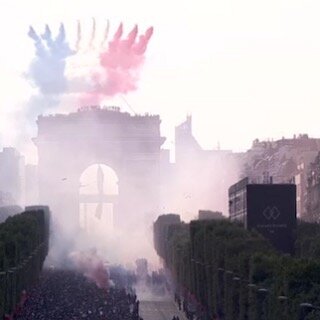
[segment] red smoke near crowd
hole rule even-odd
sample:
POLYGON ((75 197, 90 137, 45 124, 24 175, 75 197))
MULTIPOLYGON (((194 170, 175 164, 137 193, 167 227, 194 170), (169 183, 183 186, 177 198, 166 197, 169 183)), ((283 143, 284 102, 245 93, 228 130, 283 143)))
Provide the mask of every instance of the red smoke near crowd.
POLYGON ((101 258, 97 254, 95 250, 93 250, 86 252, 74 252, 70 254, 70 257, 74 263, 77 269, 82 273, 89 279, 95 282, 98 287, 103 289, 107 289, 109 285, 109 280, 107 270, 101 258))
POLYGON ((101 68, 101 72, 95 72, 92 76, 93 87, 92 91, 87 94, 84 100, 93 103, 99 103, 104 96, 113 96, 117 94, 124 94, 137 89, 137 80, 138 82, 140 68, 144 61, 144 54, 150 39, 153 33, 153 28, 151 27, 143 34, 138 37, 138 29, 137 24, 124 40, 122 37, 123 33, 123 27, 121 23, 110 42, 109 42, 107 50, 101 52, 99 59, 101 68))

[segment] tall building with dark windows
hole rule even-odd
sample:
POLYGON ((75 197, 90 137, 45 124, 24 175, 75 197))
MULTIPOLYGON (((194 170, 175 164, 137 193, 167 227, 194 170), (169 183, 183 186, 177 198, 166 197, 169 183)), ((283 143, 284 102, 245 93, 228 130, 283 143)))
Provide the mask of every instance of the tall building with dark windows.
POLYGON ((295 233, 296 225, 296 184, 272 184, 272 179, 269 180, 269 183, 259 184, 254 184, 250 183, 248 177, 229 187, 229 216, 232 221, 238 221, 242 223, 246 229, 255 230, 271 241, 275 248, 282 252, 292 254, 294 250, 295 233))

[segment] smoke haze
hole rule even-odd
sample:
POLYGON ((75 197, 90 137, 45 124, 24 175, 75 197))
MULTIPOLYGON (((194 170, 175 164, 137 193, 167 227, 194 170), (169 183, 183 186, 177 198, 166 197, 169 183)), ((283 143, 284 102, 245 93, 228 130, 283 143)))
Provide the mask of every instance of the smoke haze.
POLYGON ((84 30, 79 20, 75 29, 75 39, 72 46, 67 38, 65 27, 62 23, 58 30, 51 31, 49 25, 45 25, 42 33, 29 26, 28 36, 33 42, 35 55, 23 76, 31 86, 32 93, 23 104, 7 113, 6 122, 10 121, 10 133, 6 129, 6 125, 1 125, 1 136, 10 137, 10 142, 36 163, 36 151, 30 139, 36 135, 35 121, 40 114, 49 114, 59 112, 65 113, 73 111, 82 106, 97 104, 114 96, 136 90, 138 87, 139 73, 144 60, 144 53, 141 47, 145 48, 151 36, 148 30, 148 37, 142 36, 135 42, 137 27, 134 28, 135 32, 130 34, 128 39, 121 39, 123 25, 116 30, 113 38, 107 43, 110 27, 109 21, 100 27, 101 33, 98 29, 95 18, 93 18, 90 30, 84 30), (110 58, 116 62, 110 63, 110 58))
MULTIPOLYGON (((102 141, 108 141, 123 135, 130 126, 117 127, 117 111, 112 114, 115 118, 106 130, 101 119, 102 114, 98 109, 86 113, 83 122, 79 120, 83 111, 69 115, 58 115, 38 118, 38 133, 44 137, 52 138, 56 142, 40 154, 39 170, 40 192, 46 196, 40 196, 41 202, 49 204, 53 214, 52 232, 50 253, 46 265, 65 266, 67 258, 71 258, 76 266, 101 286, 105 286, 107 281, 101 278, 100 270, 105 261, 132 266, 136 258, 147 258, 153 270, 160 266, 159 261, 153 249, 152 234, 152 223, 159 214, 166 212, 177 212, 186 220, 195 217, 198 209, 224 210, 226 205, 226 195, 220 184, 223 179, 226 186, 236 175, 236 165, 223 163, 226 172, 221 172, 221 162, 197 161, 193 153, 187 156, 193 160, 174 167, 174 173, 164 167, 170 167, 169 159, 163 168, 158 162, 151 168, 146 161, 140 168, 135 164, 145 153, 153 159, 150 153, 150 141, 136 142, 140 147, 139 152, 132 153, 126 162, 123 158, 132 151, 124 145, 110 152, 116 154, 121 150, 122 156, 110 164, 99 153, 106 148, 102 141), (121 187, 130 189, 131 194, 123 200, 122 215, 123 225, 111 222, 106 218, 111 213, 104 206, 101 199, 115 196, 98 191, 88 197, 87 208, 81 208, 81 189, 87 183, 80 180, 87 167, 99 163, 109 165, 118 174, 121 187), (159 183, 161 187, 160 201, 153 207, 146 208, 145 203, 152 202, 155 198, 151 186, 159 183), (127 162, 133 165, 131 169, 126 168, 123 173, 119 173, 113 165, 127 162), (72 129, 65 121, 69 116, 78 127, 72 129), (79 214, 85 216, 81 231, 79 231, 79 214), (55 119, 59 124, 55 126, 50 122, 55 119), (92 247, 97 250, 92 256, 92 247), (161 174, 162 182, 157 180, 161 174), (99 197, 93 201, 93 196, 99 197), (149 181, 147 185, 142 184, 149 181)), ((19 130, 17 138, 23 152, 29 149, 24 147, 31 145, 31 137, 35 137, 35 124, 38 116, 52 114, 58 112, 67 113, 77 106, 99 104, 103 100, 137 90, 141 71, 146 58, 146 51, 153 34, 153 27, 140 33, 137 24, 126 34, 121 22, 111 38, 108 21, 102 37, 98 37, 98 25, 93 18, 90 32, 85 32, 79 20, 76 25, 76 37, 71 45, 66 36, 64 25, 60 25, 57 35, 46 25, 42 34, 30 27, 28 34, 34 45, 35 55, 26 73, 26 78, 34 89, 34 93, 24 107, 16 113, 16 125, 19 130)), ((146 123, 138 133, 134 131, 133 137, 154 134, 146 123)), ((132 121, 133 128, 139 127, 142 116, 136 116, 132 121)), ((156 141, 161 141, 159 125, 154 130, 159 136, 156 141)), ((43 144, 35 139, 40 151, 43 144)), ((128 132, 128 140, 132 138, 128 132)), ((89 180, 95 178, 95 173, 89 180)))

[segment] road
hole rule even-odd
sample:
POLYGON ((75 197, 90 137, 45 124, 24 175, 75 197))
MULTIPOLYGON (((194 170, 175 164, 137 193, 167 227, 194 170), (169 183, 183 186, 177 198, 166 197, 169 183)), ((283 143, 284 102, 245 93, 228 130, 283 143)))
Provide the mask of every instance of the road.
POLYGON ((140 315, 143 319, 144 320, 172 320, 173 316, 179 316, 179 320, 186 320, 186 319, 183 313, 178 310, 178 309, 172 300, 168 300, 164 301, 140 301, 140 308, 139 306, 140 311, 140 315))

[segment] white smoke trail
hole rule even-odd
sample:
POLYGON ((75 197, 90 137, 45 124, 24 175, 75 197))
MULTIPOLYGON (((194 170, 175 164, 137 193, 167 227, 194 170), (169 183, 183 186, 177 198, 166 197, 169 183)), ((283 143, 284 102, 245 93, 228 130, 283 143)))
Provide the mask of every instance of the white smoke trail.
POLYGON ((82 38, 81 25, 80 21, 78 19, 77 26, 77 40, 75 45, 76 51, 79 51, 80 47, 81 39, 82 38))
POLYGON ((95 18, 92 18, 92 29, 91 36, 89 44, 89 48, 93 49, 94 47, 94 43, 96 31, 96 23, 95 18))
POLYGON ((107 41, 109 35, 109 31, 110 27, 109 20, 107 20, 107 26, 106 26, 103 39, 101 43, 101 47, 102 47, 104 46, 106 41, 107 41))

